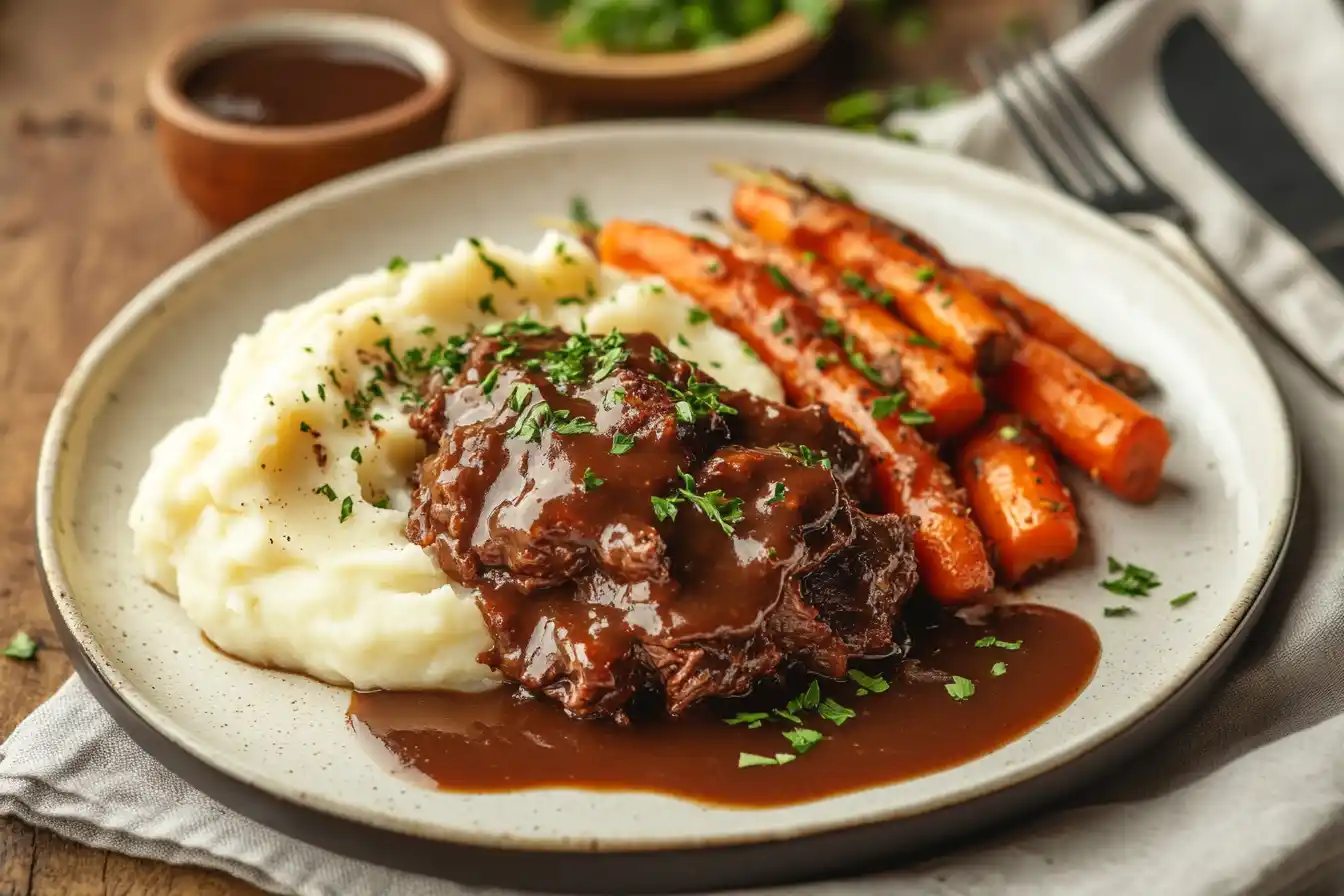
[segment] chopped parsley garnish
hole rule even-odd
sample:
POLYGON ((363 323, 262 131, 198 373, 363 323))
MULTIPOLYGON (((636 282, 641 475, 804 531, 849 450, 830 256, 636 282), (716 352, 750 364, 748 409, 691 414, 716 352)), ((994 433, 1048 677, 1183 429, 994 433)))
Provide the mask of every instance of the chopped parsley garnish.
POLYGON ((1012 426, 1004 426, 999 429, 998 434, 1001 439, 1008 441, 1015 440, 1021 433, 1019 428, 1012 426))
POLYGON ((535 389, 533 385, 523 382, 517 382, 511 388, 505 403, 508 408, 519 413, 523 410, 530 396, 535 389))
POLYGON ((479 310, 483 313, 497 316, 497 312, 493 303, 493 294, 485 294, 478 299, 477 303, 479 310))
POLYGON ((776 267, 772 265, 767 265, 765 269, 772 281, 781 289, 793 295, 798 295, 798 289, 788 277, 776 267))
POLYGON ((742 347, 744 355, 754 360, 759 360, 759 356, 751 346, 744 343, 742 347))
POLYGON ((1023 642, 1021 640, 1010 642, 1000 640, 993 636, 986 636, 975 641, 975 647, 980 648, 993 647, 1008 650, 1017 650, 1021 648, 1023 642))
POLYGON ((582 479, 585 491, 590 492, 595 490, 604 484, 606 480, 597 477, 590 468, 586 468, 582 479))
POLYGON ((650 500, 656 519, 661 522, 671 519, 675 520, 677 513, 677 504, 680 503, 679 497, 669 498, 665 498, 657 496, 651 496, 650 500))
POLYGON ((831 462, 824 451, 817 453, 804 444, 795 446, 784 444, 776 446, 778 450, 790 457, 797 459, 805 466, 819 465, 824 469, 831 469, 831 462))
POLYGON ((713 382, 701 382, 693 375, 689 377, 685 390, 679 389, 649 373, 649 379, 662 385, 674 402, 677 419, 682 422, 691 423, 715 413, 722 415, 736 415, 738 410, 720 402, 719 395, 723 387, 713 382))
POLYGON ((733 726, 741 724, 745 724, 750 728, 760 728, 763 721, 769 720, 771 714, 763 712, 740 712, 732 718, 722 720, 728 725, 733 726))
POLYGON ((599 226, 592 216, 591 211, 584 197, 576 195, 570 199, 569 208, 570 220, 584 231, 598 231, 599 226))
POLYGON ((613 434, 612 443, 609 452, 612 455, 622 455, 628 452, 634 445, 636 441, 635 437, 631 435, 622 433, 613 434))
POLYGON ((561 411, 552 413, 553 422, 551 428, 556 434, 561 435, 591 434, 597 431, 596 424, 582 417, 568 418, 568 412, 561 411))
POLYGON ((914 333, 907 336, 907 343, 911 345, 924 346, 936 349, 941 348, 938 343, 922 334, 914 333))
POLYGON ((1124 596, 1137 597, 1146 597, 1161 584, 1155 572, 1132 564, 1123 564, 1112 557, 1108 557, 1108 571, 1112 574, 1118 574, 1117 578, 1100 582, 1101 586, 1112 593, 1124 596))
POLYGON ((318 383, 316 390, 320 401, 326 401, 326 393, 325 384, 321 383, 318 383))
POLYGON ((309 403, 311 399, 309 397, 305 390, 300 392, 301 398, 304 403, 309 403))
POLYGON ((846 270, 839 276, 842 283, 860 293, 866 297, 871 299, 873 288, 865 278, 852 271, 846 270))
POLYGON ((1045 509, 1051 512, 1056 513, 1063 511, 1066 507, 1065 503, 1053 501, 1044 501, 1040 503, 1045 509))
POLYGON ((944 309, 951 307, 952 304, 954 304, 955 298, 948 294, 942 302, 940 307, 944 309))
POLYGON ((615 368, 629 357, 629 352, 623 347, 625 343, 623 334, 616 330, 612 330, 596 347, 599 352, 592 376, 593 381, 599 381, 611 375, 615 368))
POLYGON ((487 396, 491 395, 498 381, 500 373, 500 367, 494 366, 486 375, 482 380, 480 384, 481 391, 487 396))
POLYGON ((787 322, 785 317, 781 312, 774 320, 771 325, 771 332, 777 335, 783 333, 787 327, 787 322))
POLYGON ((802 710, 816 710, 821 702, 819 682, 814 678, 810 683, 807 689, 798 697, 791 699, 786 706, 787 712, 795 714, 802 710))
POLYGON ((900 421, 905 424, 914 426, 927 424, 935 422, 935 418, 926 411, 918 410, 913 410, 900 414, 900 421))
POLYGON ((680 346, 689 348, 690 344, 684 335, 679 332, 676 337, 676 341, 680 346))
POLYGON ((897 413, 907 397, 907 393, 902 391, 891 395, 882 395, 872 401, 871 408, 873 418, 880 421, 897 413))
POLYGON ((803 251, 800 256, 803 261, 809 264, 815 263, 817 259, 816 253, 809 251, 803 251))
POLYGON ((611 407, 624 401, 627 392, 622 388, 618 387, 607 392, 603 399, 604 407, 611 407))
POLYGON ((717 523, 726 534, 731 535, 733 531, 733 525, 743 518, 742 510, 743 502, 741 498, 728 498, 721 489, 715 489, 703 494, 696 494, 694 478, 684 471, 681 475, 684 485, 676 490, 670 497, 661 500, 666 502, 661 513, 657 497, 651 499, 654 503, 655 515, 661 520, 665 518, 675 518, 675 504, 688 501, 703 513, 711 521, 717 523), (667 507, 672 507, 671 513, 666 511, 667 507))
POLYGON ((881 676, 871 676, 857 669, 851 669, 847 671, 847 676, 864 690, 873 693, 881 693, 887 691, 891 685, 881 676))
POLYGON ((353 501, 351 496, 346 496, 341 503, 339 521, 340 523, 344 523, 353 513, 353 501))
POLYGON ((307 433, 311 431, 310 425, 305 421, 300 421, 299 426, 299 431, 302 432, 307 433))
POLYGON ((765 500, 765 504, 770 505, 783 501, 787 491, 787 489, 783 482, 775 482, 772 487, 771 496, 765 500))
POLYGON ((627 359, 629 355, 623 334, 613 329, 604 337, 597 339, 584 332, 571 334, 561 348, 544 352, 539 365, 550 380, 558 385, 578 381, 584 378, 590 361, 592 365, 591 380, 599 381, 609 376, 616 367, 627 359))
POLYGON ((419 335, 428 337, 433 335, 436 331, 435 327, 431 325, 426 325, 418 331, 419 335))
POLYGON ((1118 606, 1116 607, 1106 607, 1103 611, 1103 615, 1108 618, 1117 617, 1123 617, 1131 615, 1135 613, 1134 608, 1127 606, 1118 606))
POLYGON ((716 259, 711 259, 706 265, 706 273, 715 274, 722 270, 722 264, 716 259))
POLYGON ((655 363, 662 364, 667 364, 669 360, 667 353, 661 348, 657 346, 652 346, 650 349, 650 357, 655 363))
POLYGON ((1192 591, 1180 595, 1170 600, 1169 602, 1172 607, 1181 607, 1188 603, 1196 597, 1196 592, 1192 591))
POLYGON ((792 754, 778 753, 771 757, 743 752, 739 754, 738 767, 745 768, 759 766, 775 766, 787 764, 795 760, 796 756, 792 754))
POLYGON ((782 733, 796 752, 800 755, 804 754, 811 748, 825 739, 821 733, 813 729, 800 728, 782 733))
POLYGON ((990 674, 995 677, 999 677, 1005 674, 1007 670, 1006 662, 995 662, 991 668, 990 674))
POLYGON ((571 295, 557 299, 557 305, 561 306, 582 305, 586 304, 585 300, 578 296, 571 295))
POLYGON ((693 308, 688 311, 687 320, 691 326, 702 324, 710 320, 711 316, 707 311, 699 308, 693 308))
POLYGON ((337 496, 336 494, 329 484, 325 484, 313 490, 317 494, 325 496, 328 500, 333 502, 337 500, 337 496))
POLYGON ((914 276, 921 282, 927 283, 932 281, 936 275, 935 269, 931 266, 926 265, 917 269, 914 276))
POLYGON ((877 386, 885 386, 883 379, 862 354, 855 350, 853 335, 845 337, 844 347, 851 365, 877 386))
POLYGON ((19 631, 13 635, 9 643, 2 652, 4 656, 18 660, 30 660, 34 658, 39 647, 39 643, 25 632, 19 631))
POLYGON ((831 698, 826 698, 818 706, 818 713, 825 719, 839 726, 849 719, 856 717, 857 713, 853 710, 839 704, 831 698))
POLYGON ((511 321, 503 321, 492 323, 481 329, 481 334, 490 337, 500 337, 511 338, 517 336, 547 335, 552 332, 552 328, 532 319, 526 313, 511 321))
POLYGON ((349 457, 357 463, 362 463, 362 454, 360 448, 357 446, 351 449, 349 457))
POLYGON ((968 700, 975 692, 975 685, 973 681, 962 676, 954 675, 952 682, 944 685, 945 689, 954 700, 961 701, 968 700))
POLYGON ((551 421, 553 413, 548 403, 543 400, 529 405, 520 415, 508 431, 507 435, 512 438, 518 438, 526 442, 539 442, 543 430, 551 421))
POLYGON ((482 244, 479 239, 473 237, 467 240, 476 252, 478 258, 487 268, 490 272, 492 281, 504 281, 508 286, 516 288, 517 284, 505 267, 487 255, 482 244))
POLYGON ((386 509, 390 507, 390 496, 385 494, 372 503, 372 506, 379 509, 386 509))
POLYGON ((398 255, 391 258, 387 263, 386 268, 388 271, 396 273, 405 271, 410 266, 406 259, 398 255))
POLYGON ((829 318, 822 318, 822 333, 828 336, 837 336, 843 334, 843 329, 839 323, 833 319, 829 318))
POLYGON ((824 370, 836 363, 836 358, 829 356, 817 356, 814 363, 817 370, 824 370))

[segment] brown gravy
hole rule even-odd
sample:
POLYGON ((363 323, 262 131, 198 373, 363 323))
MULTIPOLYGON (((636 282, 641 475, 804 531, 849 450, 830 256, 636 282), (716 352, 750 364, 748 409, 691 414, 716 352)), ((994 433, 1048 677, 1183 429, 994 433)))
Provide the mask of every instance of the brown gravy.
POLYGON ((510 685, 481 694, 369 692, 353 694, 348 720, 362 743, 395 771, 448 791, 495 792, 554 786, 659 792, 724 805, 760 807, 791 804, 911 778, 967 762, 1019 737, 1067 707, 1091 680, 1101 651, 1097 634, 1087 622, 1065 611, 1020 604, 994 610, 976 625, 948 613, 909 613, 913 652, 922 667, 972 679, 976 692, 963 702, 953 699, 942 681, 913 680, 891 664, 864 664, 870 674, 884 673, 891 686, 886 692, 858 696, 855 682, 823 681, 822 694, 858 713, 839 727, 809 712, 802 726, 822 732, 827 738, 787 765, 738 769, 739 752, 767 755, 793 752, 782 733, 797 726, 777 719, 756 729, 723 723, 737 712, 781 708, 802 686, 698 706, 682 719, 644 718, 627 725, 570 719, 551 701, 528 699, 510 685), (986 635, 1022 644, 1018 650, 974 646, 986 635), (1007 666, 1002 676, 990 672, 999 661, 1007 666))
POLYGON ((244 47, 206 61, 185 77, 182 90, 191 102, 213 118, 237 123, 280 127, 323 124, 369 114, 400 103, 423 89, 427 83, 417 69, 396 55, 359 43, 337 43, 287 42, 244 47))

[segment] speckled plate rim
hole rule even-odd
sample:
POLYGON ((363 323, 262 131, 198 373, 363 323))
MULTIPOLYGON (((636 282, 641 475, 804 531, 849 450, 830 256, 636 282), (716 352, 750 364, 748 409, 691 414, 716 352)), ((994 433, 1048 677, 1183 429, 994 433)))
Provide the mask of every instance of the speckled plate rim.
MULTIPOLYGON (((105 355, 141 322, 161 311, 166 296, 213 260, 304 209, 377 188, 381 184, 449 164, 461 165, 494 153, 519 151, 539 142, 582 141, 637 133, 642 136, 700 134, 727 138, 745 132, 810 140, 856 141, 869 139, 800 126, 734 123, 668 122, 585 125, 496 138, 470 145, 427 153, 338 181, 284 203, 229 232, 165 272, 134 299, 93 341, 61 392, 44 438, 39 464, 35 521, 43 576, 54 620, 87 683, 145 748, 212 795, 266 821, 282 807, 312 818, 335 820, 333 806, 300 806, 280 788, 249 783, 194 756, 188 746, 158 731, 107 680, 98 658, 103 654, 80 621, 52 531, 64 440, 90 379, 105 355)), ((782 842, 797 843, 800 836, 830 840, 851 832, 859 843, 861 830, 881 829, 885 832, 870 842, 889 855, 894 829, 916 821, 925 832, 943 831, 942 836, 976 818, 994 817, 993 802, 1018 812, 1033 794, 1055 793, 1042 776, 1074 781, 1082 774, 1060 774, 1076 763, 1079 768, 1104 765, 1141 747, 1160 726, 1157 720, 1177 716, 1201 696, 1238 646, 1260 610, 1290 531, 1296 505, 1298 467, 1291 429, 1278 390, 1248 339, 1240 331, 1232 335, 1260 366, 1256 375, 1268 383, 1278 410, 1276 426, 1286 444, 1280 502, 1272 509, 1263 547, 1233 606, 1199 656, 1190 658, 1190 676, 1150 698, 1148 714, 1124 732, 1056 756, 1048 767, 1023 768, 966 797, 930 800, 912 810, 855 820, 849 825, 820 829, 801 823, 782 842), (940 825, 937 818, 963 817, 957 825, 940 825)), ((1118 242, 1179 286, 1179 291, 1227 328, 1232 321, 1216 300, 1157 250, 1092 211, 1017 178, 967 160, 893 146, 891 153, 920 152, 923 169, 999 181, 1002 188, 1030 192, 1032 201, 1070 224, 1114 243, 1118 242)), ((408 825, 399 832, 367 826, 350 817, 339 824, 358 826, 365 835, 373 831, 442 849, 446 841, 421 839, 408 825)), ((780 841, 778 836, 715 841, 713 852, 757 849, 780 841)), ((365 853, 349 836, 337 835, 338 846, 320 833, 297 835, 352 854, 365 853)), ((517 848, 497 839, 473 842, 464 839, 454 844, 478 852, 517 848)), ((688 855, 682 848, 643 852, 637 844, 632 851, 602 853, 608 856, 688 855)), ((779 868, 792 876, 822 860, 784 860, 779 868)), ((365 858, 425 871, 380 849, 365 858)), ((901 843, 914 846, 929 839, 900 829, 901 843)), ((698 872, 679 871, 672 861, 670 883, 698 872)), ((560 883, 548 874, 538 878, 543 887, 560 883)), ((539 855, 549 847, 531 843, 527 846, 539 855)), ((575 850, 573 843, 556 846, 560 850, 575 850)), ((706 849, 693 851, 699 862, 706 849)), ((460 868, 450 876, 463 880, 460 868)))

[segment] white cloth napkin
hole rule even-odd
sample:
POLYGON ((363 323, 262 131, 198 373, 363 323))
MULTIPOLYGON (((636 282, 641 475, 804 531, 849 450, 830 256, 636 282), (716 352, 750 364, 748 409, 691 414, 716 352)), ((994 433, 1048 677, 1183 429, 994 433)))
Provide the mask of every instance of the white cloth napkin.
MULTIPOLYGON (((1048 815, 933 860, 877 876, 761 891, 781 896, 852 896, 869 893, 995 896, 999 894, 1174 894, 1188 896, 1283 893, 1344 894, 1344 792, 1344 555, 1344 501, 1344 408, 1277 347, 1256 333, 1284 388, 1300 437, 1305 479, 1298 527, 1274 599, 1233 670, 1212 700, 1182 732, 1048 815)), ((244 819, 187 786, 136 747, 77 681, 70 681, 0 746, 0 811, 93 846, 161 860, 221 869, 271 891, 312 896, 462 894, 467 888, 382 869, 316 849, 244 819)), ((1063 41, 1061 52, 1142 157, 1198 212, 1213 250, 1251 292, 1331 338, 1344 340, 1333 302, 1344 307, 1309 259, 1264 221, 1178 136, 1154 85, 1154 50, 1171 21, 1199 3, 1182 0, 1121 1, 1063 41)), ((1289 99, 1284 111, 1328 167, 1344 159, 1344 19, 1332 0, 1208 0, 1208 17, 1271 95, 1289 99)), ((903 122, 932 141, 1029 174, 1035 170, 988 97, 903 122)))

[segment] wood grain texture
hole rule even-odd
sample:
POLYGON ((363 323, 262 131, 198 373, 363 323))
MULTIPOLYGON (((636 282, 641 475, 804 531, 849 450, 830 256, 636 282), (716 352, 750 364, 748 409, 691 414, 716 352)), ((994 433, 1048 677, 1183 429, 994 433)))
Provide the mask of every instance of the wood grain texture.
MULTIPOLYGON (((46 614, 37 579, 32 542, 32 480, 41 435, 54 398, 81 350, 116 311, 155 275, 209 238, 210 232, 175 195, 155 153, 141 84, 152 53, 186 28, 197 28, 262 9, 306 7, 374 13, 402 19, 442 39, 463 67, 465 79, 448 133, 451 141, 574 121, 636 113, 629 109, 584 110, 546 99, 535 86, 476 56, 449 32, 440 2, 414 0, 0 0, 0 290, 0 437, 8 466, 0 481, 0 641, 23 629, 45 645, 34 663, 0 659, 0 735, 6 735, 71 673, 46 614)), ((818 121, 826 101, 858 84, 964 75, 960 61, 968 47, 993 35, 1007 17, 1025 8, 1048 9, 1060 0, 958 0, 934 4, 929 40, 914 48, 887 41, 861 54, 844 41, 834 42, 817 62, 791 78, 735 105, 739 115, 818 121)), ((255 893, 253 888, 214 872, 174 867, 90 849, 8 819, 0 819, 0 896, 70 896, 74 894, 186 894, 192 896, 255 893)))

